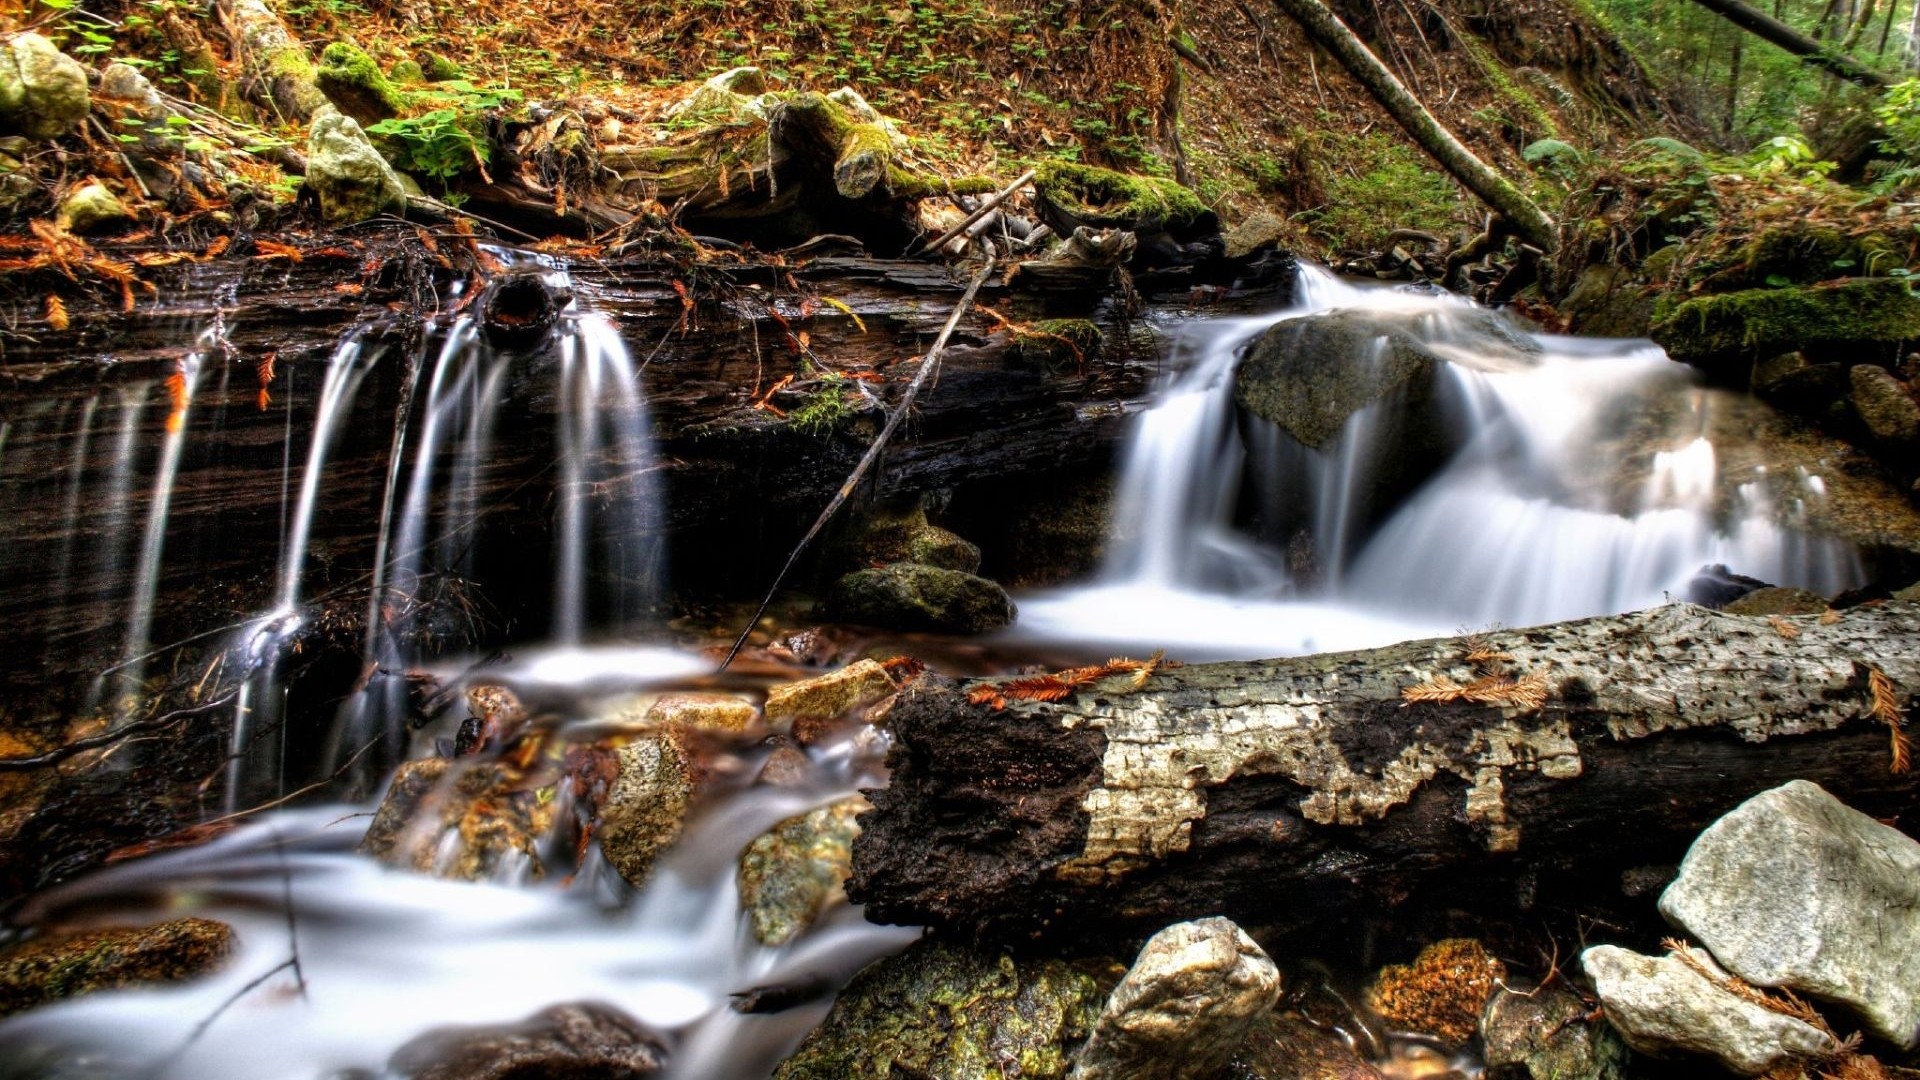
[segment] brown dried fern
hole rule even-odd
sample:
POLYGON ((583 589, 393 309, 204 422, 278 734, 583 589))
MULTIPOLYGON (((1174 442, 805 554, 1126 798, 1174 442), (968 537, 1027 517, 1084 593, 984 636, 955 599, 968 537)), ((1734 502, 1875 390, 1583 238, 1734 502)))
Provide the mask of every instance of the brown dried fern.
POLYGON ((1425 682, 1402 690, 1403 706, 1418 703, 1442 704, 1463 701, 1476 704, 1513 708, 1526 712, 1536 712, 1543 708, 1549 695, 1548 681, 1544 672, 1532 672, 1517 679, 1498 675, 1489 675, 1464 685, 1445 675, 1439 675, 1425 682))
POLYGON ((1790 640, 1798 638, 1802 632, 1798 627, 1778 615, 1768 616, 1768 621, 1775 631, 1783 638, 1790 640))
POLYGON ((1897 691, 1891 679, 1878 668, 1869 667, 1869 686, 1871 697, 1871 716, 1889 727, 1891 746, 1891 773, 1906 774, 1912 769, 1912 742, 1904 731, 1905 719, 1897 691))
POLYGON ((1003 710, 1009 700, 1052 702, 1065 699, 1082 686, 1113 675, 1130 673, 1129 687, 1133 690, 1140 690, 1156 670, 1169 665, 1164 662, 1164 650, 1158 650, 1146 661, 1123 658, 1113 658, 1102 664, 1064 670, 1056 674, 1022 677, 999 683, 984 683, 971 689, 968 694, 969 703, 988 705, 996 711, 1003 710))

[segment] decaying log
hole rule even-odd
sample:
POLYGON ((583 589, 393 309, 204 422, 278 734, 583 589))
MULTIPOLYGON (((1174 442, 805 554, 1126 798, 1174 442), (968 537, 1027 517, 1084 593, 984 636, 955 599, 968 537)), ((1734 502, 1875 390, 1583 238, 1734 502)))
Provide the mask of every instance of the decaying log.
POLYGON ((315 70, 304 47, 265 0, 225 0, 218 9, 229 34, 231 53, 243 63, 254 96, 286 122, 304 122, 328 101, 315 82, 315 70))
POLYGON ((1338 654, 1160 670, 1136 690, 1122 674, 1056 702, 970 703, 968 686, 923 679, 891 712, 890 786, 871 794, 848 891, 875 921, 929 924, 1000 935, 1069 935, 1120 925, 1142 930, 1213 913, 1281 931, 1323 916, 1388 906, 1419 892, 1491 907, 1515 904, 1512 884, 1617 893, 1622 869, 1675 862, 1697 831, 1747 797, 1792 778, 1809 778, 1867 812, 1915 824, 1916 779, 1891 772, 1890 728, 1872 716, 1871 672, 1884 672, 1909 710, 1920 687, 1920 604, 1890 603, 1827 617, 1767 621, 1680 604, 1627 615, 1338 654))

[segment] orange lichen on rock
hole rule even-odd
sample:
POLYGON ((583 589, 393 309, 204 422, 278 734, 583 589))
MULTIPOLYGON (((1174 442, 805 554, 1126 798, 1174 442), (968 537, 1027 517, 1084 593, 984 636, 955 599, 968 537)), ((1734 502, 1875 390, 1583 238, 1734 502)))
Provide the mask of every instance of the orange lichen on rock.
POLYGON ((1483 1007, 1506 975, 1506 968, 1477 941, 1469 939, 1447 939, 1428 945, 1410 965, 1393 965, 1382 969, 1367 993, 1368 1006, 1396 1028, 1431 1035, 1452 1044, 1463 1045, 1475 1034, 1483 1007))

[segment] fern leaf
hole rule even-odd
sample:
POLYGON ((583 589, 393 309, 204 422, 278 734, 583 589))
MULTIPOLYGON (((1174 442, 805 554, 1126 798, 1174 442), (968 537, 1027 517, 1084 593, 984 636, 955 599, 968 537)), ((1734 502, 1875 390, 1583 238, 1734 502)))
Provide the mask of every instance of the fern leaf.
POLYGON ((1576 147, 1562 140, 1545 138, 1529 144, 1522 151, 1522 160, 1529 164, 1538 164, 1544 162, 1551 164, 1578 164, 1584 161, 1584 156, 1576 147))
POLYGON ((1801 631, 1798 627, 1778 615, 1768 616, 1768 621, 1775 631, 1784 639, 1792 640, 1801 636, 1801 631))

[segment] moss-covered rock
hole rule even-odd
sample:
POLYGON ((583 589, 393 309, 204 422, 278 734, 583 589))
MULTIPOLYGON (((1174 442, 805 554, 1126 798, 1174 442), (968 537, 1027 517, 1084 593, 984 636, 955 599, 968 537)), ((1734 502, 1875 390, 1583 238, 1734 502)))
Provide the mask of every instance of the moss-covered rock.
POLYGON ((857 571, 834 582, 824 606, 832 619, 891 629, 970 634, 999 629, 1011 624, 1015 615, 1014 604, 1003 588, 990 580, 968 573, 909 562, 899 562, 883 567, 857 571))
POLYGON ((1541 987, 1524 993, 1501 988, 1489 1001, 1480 1023, 1485 1062, 1494 1074, 1516 1080, 1620 1080, 1630 1074, 1630 1052, 1610 1024, 1584 1022, 1589 1009, 1575 993, 1554 987, 1541 987))
POLYGON ((1859 364, 1849 370, 1850 403, 1877 448, 1896 457, 1920 449, 1920 403, 1916 403, 1912 391, 1887 369, 1872 364, 1859 364))
POLYGON ((1218 222, 1206 204, 1193 192, 1172 180, 1124 173, 1060 160, 1047 160, 1036 169, 1035 189, 1048 204, 1071 222, 1065 229, 1055 225, 1060 235, 1070 235, 1074 227, 1121 228, 1136 232, 1214 230, 1218 222))
POLYGON ((1644 337, 1652 321, 1654 304, 1643 281, 1630 270, 1613 264, 1594 264, 1583 270, 1571 291, 1558 308, 1568 318, 1572 331, 1585 335, 1605 337, 1644 337))
POLYGON ((329 100, 342 112, 364 125, 400 115, 407 107, 406 95, 392 84, 375 60, 361 48, 348 42, 339 41, 328 45, 321 55, 321 63, 315 74, 316 83, 329 100))
POLYGON ((1726 604, 1722 610, 1730 614, 1757 617, 1815 615, 1826 612, 1829 606, 1825 598, 1806 590, 1791 587, 1767 586, 1749 592, 1726 604))
POLYGON ((1852 274, 1882 272, 1901 264, 1888 237, 1878 233, 1852 235, 1828 224, 1797 221, 1760 231, 1737 250, 1727 264, 1699 279, 1698 292, 1724 292, 1756 287, 1814 283, 1852 274))
POLYGON ((854 818, 869 807, 865 798, 855 795, 782 821, 750 844, 740 857, 737 887, 739 898, 755 937, 766 946, 786 944, 812 925, 824 910, 840 896, 851 871, 851 847, 860 830, 854 818))
POLYGON ((907 561, 969 573, 978 572, 982 554, 977 546, 954 533, 929 522, 923 505, 917 499, 909 503, 879 506, 868 513, 855 529, 837 543, 833 558, 838 568, 854 569, 898 561, 907 561))
POLYGON ((466 79, 468 74, 458 63, 439 53, 430 51, 422 53, 418 58, 417 62, 425 80, 431 82, 445 82, 466 79))
POLYGON ((1900 344, 1920 338, 1920 301, 1902 280, 1878 278, 1856 278, 1833 284, 1752 289, 1702 296, 1687 300, 1661 315, 1652 327, 1652 336, 1676 360, 1699 367, 1730 383, 1746 384, 1755 361, 1797 349, 1816 361, 1832 356, 1851 360, 1880 355, 1894 357, 1900 344))
POLYGON ((233 931, 226 923, 196 918, 183 918, 148 927, 101 929, 37 938, 0 953, 0 1016, 5 1016, 57 1000, 106 989, 190 980, 218 966, 232 951, 233 931))
POLYGON ((61 199, 57 213, 59 222, 71 233, 84 235, 131 223, 135 216, 120 199, 100 181, 92 180, 75 188, 61 199))
POLYGON ((404 211, 407 202, 398 177, 353 118, 325 108, 314 119, 309 129, 307 187, 316 196, 323 219, 334 225, 352 224, 384 213, 404 211))
POLYGON ((1017 959, 1009 953, 924 938, 899 956, 883 959, 861 971, 838 998, 827 1018, 775 1073, 775 1080, 892 1080, 899 1077, 937 1077, 941 1080, 1062 1080, 1068 1073, 1071 1054, 1087 1037, 1107 995, 1121 973, 1117 964, 1072 963, 1056 959, 1017 959))
POLYGON ((90 110, 87 73, 79 62, 61 52, 49 39, 35 32, 14 34, 0 43, 0 134, 17 134, 36 139, 50 139, 69 133, 85 120, 90 110))

